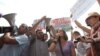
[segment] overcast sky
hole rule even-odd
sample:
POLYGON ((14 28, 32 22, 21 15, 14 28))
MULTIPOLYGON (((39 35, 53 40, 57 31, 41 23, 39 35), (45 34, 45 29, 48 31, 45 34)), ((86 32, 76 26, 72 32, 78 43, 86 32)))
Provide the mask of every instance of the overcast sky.
POLYGON ((24 22, 24 23, 28 23, 26 24, 31 25, 34 19, 38 19, 45 15, 48 17, 50 17, 54 19, 54 18, 65 17, 69 17, 70 13, 70 9, 77 0, 0 0, 0 13, 5 14, 13 12, 17 13, 16 18, 16 24, 19 25, 24 22))
MULTIPOLYGON (((32 24, 34 19, 39 19, 43 16, 46 15, 47 17, 51 17, 52 19, 57 18, 65 17, 69 17, 71 13, 70 14, 70 10, 72 7, 77 1, 78 0, 0 0, 0 13, 5 14, 15 12, 13 13, 17 13, 16 18, 16 23, 18 26, 22 23, 27 23, 25 24, 31 25, 32 24)), ((88 13, 92 11, 99 11, 100 13, 100 11, 99 7, 97 3, 95 3, 89 10, 78 19, 79 21, 83 21, 84 19, 85 18, 86 18, 88 13)), ((3 22, 3 24, 0 24, 1 25, 7 25, 7 24, 3 22)), ((1 18, 0 20, 1 22, 1 18)))

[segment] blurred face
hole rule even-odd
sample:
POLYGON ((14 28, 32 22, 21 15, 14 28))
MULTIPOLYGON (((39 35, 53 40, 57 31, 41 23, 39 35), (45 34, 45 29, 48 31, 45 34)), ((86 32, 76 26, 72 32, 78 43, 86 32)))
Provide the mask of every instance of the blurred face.
POLYGON ((44 34, 44 40, 46 41, 48 39, 48 35, 46 34, 44 34))
POLYGON ((27 35, 32 36, 33 33, 32 28, 33 27, 28 27, 27 34, 27 35))
POLYGON ((76 34, 72 34, 72 36, 75 40, 76 39, 80 36, 76 34))
POLYGON ((59 36, 64 37, 64 33, 62 29, 60 29, 58 30, 59 36))
POLYGON ((87 21, 89 26, 92 27, 99 21, 99 17, 90 17, 89 21, 88 19, 87 21))
POLYGON ((39 39, 43 38, 43 32, 40 30, 36 32, 37 38, 41 38, 39 39))
POLYGON ((27 29, 26 30, 26 26, 22 25, 21 25, 18 30, 18 33, 23 34, 25 33, 27 29))

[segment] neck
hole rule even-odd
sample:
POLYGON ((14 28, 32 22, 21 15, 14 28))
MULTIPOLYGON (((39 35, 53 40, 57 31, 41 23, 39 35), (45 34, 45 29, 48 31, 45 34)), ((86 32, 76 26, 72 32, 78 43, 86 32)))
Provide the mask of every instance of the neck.
POLYGON ((66 42, 66 39, 65 41, 62 37, 60 40, 62 42, 66 42))
POLYGON ((43 39, 39 36, 37 36, 37 39, 41 40, 43 39))
POLYGON ((25 33, 18 33, 18 35, 23 35, 25 33))

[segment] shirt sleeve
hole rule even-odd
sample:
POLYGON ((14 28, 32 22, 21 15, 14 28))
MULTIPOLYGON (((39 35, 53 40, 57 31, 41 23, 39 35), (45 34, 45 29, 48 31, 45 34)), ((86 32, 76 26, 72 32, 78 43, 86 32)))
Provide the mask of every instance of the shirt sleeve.
POLYGON ((71 41, 69 41, 70 45, 71 48, 75 48, 74 43, 71 41))
POLYGON ((25 35, 21 35, 16 37, 15 38, 19 45, 20 44, 21 46, 21 44, 25 44, 28 43, 28 37, 25 35))

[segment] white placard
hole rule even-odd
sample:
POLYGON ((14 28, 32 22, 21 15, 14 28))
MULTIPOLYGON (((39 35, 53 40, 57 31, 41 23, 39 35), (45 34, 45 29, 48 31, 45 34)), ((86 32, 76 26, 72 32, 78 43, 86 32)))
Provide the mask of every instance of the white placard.
POLYGON ((73 20, 77 19, 89 9, 96 1, 97 0, 78 0, 75 4, 70 10, 72 15, 72 19, 75 19, 73 20))

